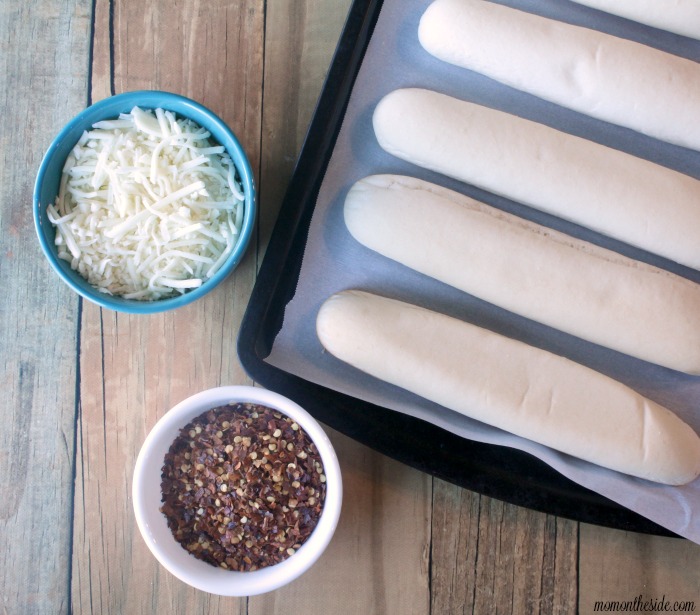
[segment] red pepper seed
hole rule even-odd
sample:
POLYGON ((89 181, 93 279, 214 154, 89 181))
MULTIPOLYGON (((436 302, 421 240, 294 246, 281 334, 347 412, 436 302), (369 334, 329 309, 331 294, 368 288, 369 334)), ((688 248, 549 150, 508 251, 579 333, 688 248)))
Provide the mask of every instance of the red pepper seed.
POLYGON ((166 455, 161 476, 162 510, 177 541, 194 556, 215 566, 233 570, 246 571, 273 565, 287 558, 304 543, 315 527, 321 514, 326 489, 320 456, 307 434, 292 420, 266 407, 254 404, 231 404, 207 411, 184 427, 166 455), (288 451, 293 451, 297 462, 288 464, 288 451))

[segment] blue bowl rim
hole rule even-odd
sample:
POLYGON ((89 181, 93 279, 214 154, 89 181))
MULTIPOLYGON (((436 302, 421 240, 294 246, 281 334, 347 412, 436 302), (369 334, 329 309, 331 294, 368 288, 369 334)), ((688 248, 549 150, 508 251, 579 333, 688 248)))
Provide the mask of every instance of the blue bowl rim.
POLYGON ((33 211, 35 227, 43 252, 53 269, 65 283, 82 297, 102 307, 116 311, 133 314, 151 314, 167 311, 189 304, 208 293, 225 280, 237 266, 245 253, 253 233, 256 211, 256 192, 253 172, 246 152, 229 126, 215 113, 200 103, 182 95, 160 90, 135 90, 114 95, 101 100, 83 109, 66 124, 52 140, 41 162, 34 187, 33 200, 33 211), (61 143, 76 130, 87 130, 96 122, 131 110, 135 105, 147 109, 162 108, 191 119, 209 130, 213 127, 225 137, 225 143, 221 143, 231 156, 235 150, 238 156, 232 156, 241 181, 245 196, 244 215, 239 240, 226 261, 215 275, 197 288, 179 296, 153 301, 142 301, 126 299, 101 292, 86 281, 78 280, 79 274, 71 270, 69 265, 58 257, 42 226, 42 213, 47 204, 41 204, 41 191, 49 165, 61 143))

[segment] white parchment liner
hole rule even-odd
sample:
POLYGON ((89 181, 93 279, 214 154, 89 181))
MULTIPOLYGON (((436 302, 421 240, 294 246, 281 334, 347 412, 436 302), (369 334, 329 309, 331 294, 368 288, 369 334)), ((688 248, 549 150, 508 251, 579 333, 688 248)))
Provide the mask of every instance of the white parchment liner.
MULTIPOLYGON (((637 155, 700 178, 700 154, 571 112, 498 84, 479 75, 439 62, 424 51, 417 40, 418 21, 431 0, 385 0, 351 98, 345 120, 321 188, 310 229, 303 265, 295 296, 286 309, 283 327, 275 341, 268 362, 292 374, 351 395, 420 418, 473 440, 517 448, 531 453, 571 479, 643 515, 674 532, 700 543, 700 480, 678 488, 657 485, 600 468, 472 420, 365 375, 324 353, 315 333, 316 314, 323 301, 333 293, 350 288, 358 288, 422 305, 555 352, 613 377, 678 413, 700 433, 700 379, 655 366, 583 341, 512 314, 411 271, 360 246, 348 233, 342 219, 343 200, 352 183, 372 173, 402 173, 435 182, 516 214, 673 271, 700 283, 700 274, 560 220, 395 159, 379 149, 370 124, 375 104, 387 93, 398 87, 423 87, 511 112, 637 155)), ((562 0, 510 0, 502 3, 554 18, 605 31, 700 61, 700 42, 649 28, 562 0)), ((469 349, 465 349, 465 361, 469 361, 469 349)))

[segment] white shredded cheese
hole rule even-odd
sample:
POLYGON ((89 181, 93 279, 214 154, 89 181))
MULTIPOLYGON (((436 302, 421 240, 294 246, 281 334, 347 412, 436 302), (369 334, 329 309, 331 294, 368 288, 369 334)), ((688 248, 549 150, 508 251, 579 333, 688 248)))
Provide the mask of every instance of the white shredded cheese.
POLYGON ((190 120, 176 117, 172 112, 159 109, 153 111, 136 108, 116 119, 98 122, 84 133, 66 161, 56 202, 47 206, 48 218, 57 229, 55 241, 59 255, 101 292, 139 300, 158 300, 198 287, 217 272, 238 241, 244 210, 244 197, 233 163, 223 147, 213 142, 210 133, 190 120))

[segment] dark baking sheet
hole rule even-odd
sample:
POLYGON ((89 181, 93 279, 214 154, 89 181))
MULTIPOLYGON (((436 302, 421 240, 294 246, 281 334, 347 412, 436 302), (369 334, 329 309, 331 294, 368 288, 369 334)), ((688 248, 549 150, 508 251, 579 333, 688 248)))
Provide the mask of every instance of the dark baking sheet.
POLYGON ((355 0, 352 6, 283 204, 239 332, 238 353, 244 368, 256 382, 295 400, 326 425, 403 463, 476 492, 518 505, 584 522, 633 531, 668 536, 676 535, 614 502, 569 480, 536 458, 519 450, 475 442, 455 435, 430 423, 359 400, 292 375, 265 362, 283 320, 285 307, 294 295, 314 206, 356 76, 382 5, 382 0, 355 0))

